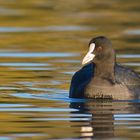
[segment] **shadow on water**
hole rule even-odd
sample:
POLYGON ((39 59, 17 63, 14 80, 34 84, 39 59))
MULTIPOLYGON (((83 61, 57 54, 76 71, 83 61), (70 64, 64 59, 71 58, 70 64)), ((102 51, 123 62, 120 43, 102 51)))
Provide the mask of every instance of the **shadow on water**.
MULTIPOLYGON (((80 126, 80 131, 79 129, 80 137, 78 138, 84 138, 82 139, 91 138, 103 138, 110 139, 108 138, 114 139, 112 138, 118 137, 122 138, 124 137, 135 138, 133 137, 138 138, 139 136, 139 134, 137 129, 139 128, 138 123, 139 125, 139 116, 140 118, 139 111, 140 111, 139 100, 131 101, 122 101, 104 100, 100 99, 98 100, 87 100, 84 102, 71 102, 70 104, 70 108, 78 109, 80 111, 74 111, 70 113, 72 114, 87 114, 89 115, 87 120, 84 121, 83 125, 80 126), (130 132, 135 130, 135 135, 131 135, 130 132)), ((77 124, 80 120, 76 121, 74 121, 76 127, 76 122, 77 124)), ((82 115, 81 116, 82 119, 82 115)))

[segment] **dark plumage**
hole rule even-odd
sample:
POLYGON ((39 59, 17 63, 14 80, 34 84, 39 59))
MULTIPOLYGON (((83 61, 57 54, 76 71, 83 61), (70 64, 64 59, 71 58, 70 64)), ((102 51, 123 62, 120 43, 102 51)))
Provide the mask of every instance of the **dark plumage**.
POLYGON ((115 51, 113 50, 111 42, 105 37, 101 36, 92 39, 89 44, 89 51, 85 57, 84 58, 82 63, 84 66, 80 70, 76 72, 72 78, 70 89, 69 97, 74 98, 109 98, 113 99, 122 100, 139 99, 140 97, 140 79, 139 75, 132 70, 130 69, 117 64, 116 61, 115 51))

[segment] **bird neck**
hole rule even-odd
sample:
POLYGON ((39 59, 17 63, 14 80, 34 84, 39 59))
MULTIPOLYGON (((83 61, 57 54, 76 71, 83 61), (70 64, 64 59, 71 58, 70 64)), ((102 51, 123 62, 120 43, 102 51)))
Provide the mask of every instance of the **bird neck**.
POLYGON ((104 80, 108 80, 110 83, 115 84, 115 80, 116 82, 115 78, 115 74, 114 70, 115 64, 113 63, 109 63, 105 62, 107 63, 96 64, 95 67, 94 73, 94 77, 97 77, 104 80))

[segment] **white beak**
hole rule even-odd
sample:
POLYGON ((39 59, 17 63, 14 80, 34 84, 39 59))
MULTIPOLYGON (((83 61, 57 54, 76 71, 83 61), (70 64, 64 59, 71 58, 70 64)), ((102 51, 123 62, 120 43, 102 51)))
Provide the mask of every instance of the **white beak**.
POLYGON ((90 45, 89 50, 85 57, 84 58, 82 62, 82 65, 88 64, 89 63, 94 59, 95 55, 94 53, 93 55, 93 52, 95 48, 95 44, 93 43, 91 44, 90 45))

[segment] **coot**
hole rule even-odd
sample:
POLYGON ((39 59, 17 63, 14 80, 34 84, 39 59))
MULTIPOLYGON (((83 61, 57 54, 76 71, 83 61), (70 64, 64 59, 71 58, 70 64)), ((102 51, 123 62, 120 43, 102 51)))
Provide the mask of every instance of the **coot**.
POLYGON ((82 65, 84 65, 80 70, 76 72, 72 78, 71 83, 69 97, 74 98, 95 98, 95 99, 99 98, 104 99, 109 98, 116 100, 124 100, 139 99, 140 97, 140 77, 137 73, 130 69, 120 65, 116 63, 116 59, 115 52, 109 39, 103 36, 99 36, 99 37, 94 38, 90 41, 88 51, 82 62, 82 65))

